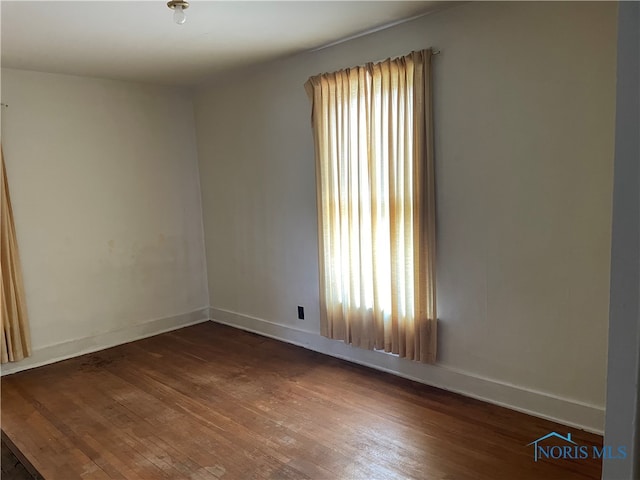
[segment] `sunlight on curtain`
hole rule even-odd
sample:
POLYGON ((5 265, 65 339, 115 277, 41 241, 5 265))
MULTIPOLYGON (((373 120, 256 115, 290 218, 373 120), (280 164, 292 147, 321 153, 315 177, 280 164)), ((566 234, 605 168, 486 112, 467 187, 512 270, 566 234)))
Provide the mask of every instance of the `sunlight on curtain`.
POLYGON ((2 327, 1 334, 1 363, 17 361, 30 355, 30 340, 28 322, 18 250, 7 178, 5 169, 3 153, 0 146, 0 191, 0 260, 1 300, 2 306, 0 310, 2 327))
POLYGON ((435 363, 436 349, 435 259, 435 198, 431 93, 431 50, 422 50, 403 57, 313 77, 304 85, 312 101, 312 120, 315 143, 321 296, 321 333, 330 338, 339 339, 362 348, 380 349, 423 362, 435 363))

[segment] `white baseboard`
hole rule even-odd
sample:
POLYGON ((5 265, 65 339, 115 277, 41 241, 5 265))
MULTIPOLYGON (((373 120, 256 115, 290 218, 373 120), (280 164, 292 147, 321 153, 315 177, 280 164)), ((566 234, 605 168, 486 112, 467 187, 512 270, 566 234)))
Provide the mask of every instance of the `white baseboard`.
POLYGON ((3 376, 72 358, 126 343, 195 324, 204 322, 209 320, 209 308, 205 307, 188 313, 163 318, 150 321, 94 336, 77 339, 37 349, 32 352, 32 356, 18 362, 5 364, 1 366, 0 373, 3 376))
POLYGON ((327 339, 316 332, 285 325, 221 309, 210 308, 210 317, 212 321, 255 333, 389 373, 412 380, 542 418, 602 435, 604 428, 604 407, 593 405, 516 385, 510 384, 479 376, 442 365, 427 365, 399 358, 393 355, 356 348, 339 341, 327 339))
POLYGON ((516 385, 481 377, 472 373, 460 371, 445 365, 427 365, 402 359, 385 353, 356 348, 339 341, 331 340, 321 336, 317 331, 306 330, 220 309, 204 308, 188 313, 159 319, 90 337, 78 339, 34 350, 32 356, 19 362, 2 365, 0 372, 2 376, 64 360, 206 321, 210 319, 216 322, 258 334, 392 374, 539 417, 599 434, 603 434, 605 409, 601 406, 593 405, 516 385))

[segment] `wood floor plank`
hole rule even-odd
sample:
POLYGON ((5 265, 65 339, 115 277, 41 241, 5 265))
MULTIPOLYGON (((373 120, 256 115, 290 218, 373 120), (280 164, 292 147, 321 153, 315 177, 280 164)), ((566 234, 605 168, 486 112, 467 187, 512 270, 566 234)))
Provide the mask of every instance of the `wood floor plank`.
POLYGON ((602 437, 410 381, 225 326, 208 322, 66 361, 2 378, 2 431, 45 479, 186 479, 203 480, 238 479, 389 480, 412 479, 458 480, 599 479, 601 468, 600 460, 533 460, 533 450, 526 444, 550 431, 570 432, 580 444, 602 446, 602 437))

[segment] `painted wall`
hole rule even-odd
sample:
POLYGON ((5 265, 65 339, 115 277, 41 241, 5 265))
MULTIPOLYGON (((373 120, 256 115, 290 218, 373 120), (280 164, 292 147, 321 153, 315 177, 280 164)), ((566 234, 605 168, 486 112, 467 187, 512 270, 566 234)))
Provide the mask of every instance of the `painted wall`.
POLYGON ((2 69, 2 101, 10 106, 2 111, 2 137, 22 262, 34 352, 33 358, 3 367, 3 373, 118 343, 207 318, 208 294, 205 268, 201 208, 192 104, 188 91, 81 77, 2 69))
POLYGON ((490 401, 601 432, 603 426, 606 370, 615 95, 616 3, 473 2, 441 11, 402 25, 328 48, 238 72, 199 88, 194 101, 200 166, 212 318, 490 401), (317 237, 313 148, 310 124, 310 106, 302 85, 309 76, 431 46, 438 47, 443 53, 434 60, 438 220, 438 258, 439 364, 433 367, 405 361, 389 355, 355 349, 319 336, 317 237), (306 320, 296 320, 296 305, 306 306, 306 320))
POLYGON ((606 425, 604 441, 606 445, 625 446, 629 456, 624 459, 604 459, 602 479, 609 480, 640 478, 640 2, 621 2, 619 7, 618 30, 618 46, 615 175, 613 205, 613 224, 611 266, 611 295, 608 364, 606 425))

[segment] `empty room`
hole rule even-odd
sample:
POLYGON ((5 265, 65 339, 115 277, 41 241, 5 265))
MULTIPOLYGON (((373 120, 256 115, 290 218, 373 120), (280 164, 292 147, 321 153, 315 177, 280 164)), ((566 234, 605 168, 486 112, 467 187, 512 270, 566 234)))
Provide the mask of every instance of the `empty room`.
POLYGON ((2 167, 0 224, 2 315, 1 389, 2 479, 439 480, 639 479, 640 251, 639 138, 640 2, 239 1, 4 1, 0 2, 2 167))

